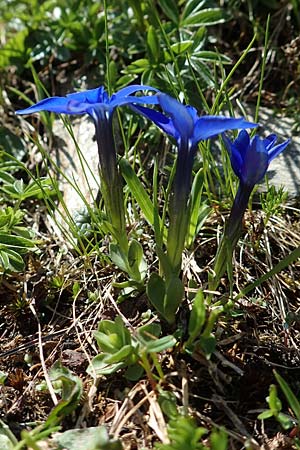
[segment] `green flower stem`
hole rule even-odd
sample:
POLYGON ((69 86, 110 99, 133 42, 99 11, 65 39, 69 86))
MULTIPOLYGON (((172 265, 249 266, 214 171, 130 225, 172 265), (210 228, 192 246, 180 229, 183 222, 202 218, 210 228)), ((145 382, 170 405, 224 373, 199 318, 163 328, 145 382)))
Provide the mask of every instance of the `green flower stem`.
POLYGON ((118 243, 126 255, 128 251, 128 242, 126 230, 126 226, 122 182, 122 178, 118 169, 117 162, 117 158, 113 133, 112 116, 108 111, 104 111, 102 107, 98 109, 94 108, 93 117, 95 125, 99 159, 100 170, 101 190, 107 214, 107 218, 113 229, 115 239, 118 243))
POLYGON ((214 268, 214 276, 209 281, 209 290, 214 291, 218 288, 220 281, 232 259, 233 252, 240 236, 242 228, 242 220, 247 207, 250 195, 254 187, 240 183, 228 220, 225 226, 224 233, 217 252, 214 268))
POLYGON ((193 161, 194 161, 195 148, 190 148, 189 143, 182 141, 178 150, 178 156, 176 166, 176 171, 171 192, 169 206, 169 218, 170 220, 167 241, 167 251, 168 257, 172 266, 172 273, 175 275, 179 275, 181 268, 182 255, 185 245, 186 236, 188 228, 190 215, 189 214, 189 206, 188 202, 191 189, 191 181, 193 161))
POLYGON ((182 254, 184 247, 187 229, 188 229, 188 209, 186 204, 186 200, 182 198, 178 199, 176 193, 172 193, 170 200, 170 221, 168 233, 167 244, 167 252, 169 260, 171 264, 171 270, 173 274, 179 275, 181 268, 182 254))

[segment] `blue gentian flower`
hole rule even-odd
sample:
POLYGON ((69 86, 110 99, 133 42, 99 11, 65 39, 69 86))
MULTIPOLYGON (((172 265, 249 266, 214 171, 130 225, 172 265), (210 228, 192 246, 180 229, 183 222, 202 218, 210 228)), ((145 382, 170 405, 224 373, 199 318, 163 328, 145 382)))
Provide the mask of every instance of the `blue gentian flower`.
POLYGON ((157 93, 158 104, 161 106, 163 113, 157 111, 149 108, 134 105, 134 109, 137 110, 152 121, 165 132, 176 139, 178 146, 182 143, 186 144, 189 148, 194 150, 200 140, 205 140, 230 129, 256 128, 257 124, 245 121, 245 118, 230 118, 223 116, 199 116, 197 110, 193 107, 189 105, 184 105, 175 99, 164 93, 157 93))
POLYGON ((37 112, 44 111, 66 114, 80 114, 89 113, 94 119, 94 111, 101 109, 110 115, 116 107, 132 103, 157 104, 158 102, 155 96, 146 96, 136 97, 131 95, 137 92, 145 90, 158 91, 154 88, 149 86, 136 85, 132 85, 122 89, 110 97, 103 86, 94 89, 68 94, 64 97, 60 97, 56 96, 45 99, 25 109, 16 111, 16 114, 29 114, 37 112))
POLYGON ((223 139, 229 153, 232 167, 235 173, 238 177, 243 185, 254 187, 254 185, 260 182, 265 175, 271 161, 277 156, 286 148, 290 141, 289 139, 282 143, 276 145, 277 137, 274 133, 265 138, 260 138, 257 134, 251 139, 246 130, 242 130, 235 141, 231 142, 224 133, 223 135, 223 139))
POLYGON ((69 94, 65 97, 58 97, 58 96, 47 98, 25 109, 16 111, 16 114, 29 114, 42 111, 74 115, 87 113, 91 116, 94 122, 96 130, 96 135, 99 153, 100 170, 110 176, 113 174, 116 164, 116 154, 114 146, 112 128, 112 121, 113 113, 116 107, 133 103, 154 104, 158 103, 156 95, 135 97, 133 94, 139 91, 147 90, 158 91, 150 86, 132 85, 122 89, 110 97, 103 86, 93 89, 69 94))
POLYGON ((158 90, 149 86, 132 85, 122 89, 110 97, 102 86, 98 88, 81 92, 71 93, 64 97, 58 97, 58 96, 47 98, 25 109, 15 112, 18 114, 29 114, 42 111, 74 115, 88 113, 92 118, 95 125, 100 167, 101 189, 109 221, 112 225, 118 240, 122 239, 126 248, 127 242, 125 228, 125 218, 122 188, 122 183, 117 164, 117 158, 114 139, 112 122, 114 110, 119 106, 131 104, 157 104, 158 102, 156 95, 134 97, 135 92, 148 90, 156 92, 158 90))
POLYGON ((265 175, 271 161, 283 151, 291 140, 276 145, 277 137, 274 133, 263 139, 256 135, 252 139, 244 129, 239 134, 236 140, 232 142, 223 133, 223 139, 229 153, 232 167, 234 172, 240 180, 239 186, 231 209, 230 215, 225 225, 224 233, 217 252, 214 268, 215 276, 210 280, 209 287, 213 292, 218 286, 221 278, 229 265, 230 268, 232 255, 241 233, 243 216, 248 204, 251 193, 255 185, 260 182, 265 175))
POLYGON ((245 118, 230 118, 223 116, 199 116, 196 109, 189 105, 185 106, 175 99, 164 93, 158 93, 156 96, 163 112, 164 113, 138 105, 132 105, 133 109, 141 113, 152 121, 166 133, 176 140, 178 148, 178 154, 177 169, 175 177, 174 184, 179 183, 181 193, 185 192, 185 196, 189 195, 193 163, 198 148, 198 144, 201 140, 205 140, 230 129, 256 128, 257 124, 245 121, 245 118))
POLYGON ((170 263, 173 267, 175 274, 179 272, 181 264, 181 257, 185 242, 186 235, 189 222, 189 198, 191 186, 192 171, 194 160, 198 147, 199 141, 208 139, 230 129, 254 128, 258 125, 246 121, 242 118, 230 118, 222 116, 199 116, 196 109, 189 105, 185 106, 175 99, 164 93, 159 93, 156 95, 162 112, 135 104, 130 107, 142 114, 153 122, 166 133, 175 139, 178 147, 178 154, 176 170, 169 205, 169 217, 170 221, 167 245, 167 253, 169 257, 170 263))

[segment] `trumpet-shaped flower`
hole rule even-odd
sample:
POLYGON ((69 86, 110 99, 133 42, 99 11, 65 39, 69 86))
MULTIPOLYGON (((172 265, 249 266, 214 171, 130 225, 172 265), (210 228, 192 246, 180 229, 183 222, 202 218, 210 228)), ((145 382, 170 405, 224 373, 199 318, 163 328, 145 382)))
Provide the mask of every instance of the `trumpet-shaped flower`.
POLYGON ((189 105, 184 105, 175 99, 164 93, 158 93, 156 96, 163 113, 156 110, 138 105, 133 105, 133 109, 141 113, 152 121, 166 133, 176 140, 178 148, 178 161, 174 184, 179 183, 181 192, 185 192, 187 196, 189 194, 193 163, 197 150, 198 143, 202 140, 205 140, 230 129, 254 128, 258 125, 244 120, 243 118, 230 118, 223 116, 199 116, 196 109, 189 105))
POLYGON ((263 139, 256 135, 252 139, 245 130, 242 130, 235 141, 231 142, 226 135, 223 135, 223 139, 229 153, 232 167, 242 184, 252 187, 261 181, 267 170, 271 161, 277 156, 286 148, 290 141, 289 139, 284 142, 276 145, 277 137, 274 133, 263 139))
POLYGON ((125 249, 127 242, 125 228, 125 217, 123 201, 122 184, 121 178, 117 166, 117 158, 114 141, 112 120, 114 110, 119 106, 131 104, 157 104, 158 102, 156 95, 148 96, 141 96, 137 97, 132 95, 139 91, 149 90, 157 92, 157 90, 149 86, 133 85, 122 89, 110 97, 102 86, 98 88, 81 92, 71 93, 64 97, 51 97, 43 100, 25 109, 15 112, 18 114, 28 114, 43 111, 66 114, 89 114, 94 121, 98 148, 101 182, 101 189, 109 221, 112 225, 115 231, 115 235, 119 241, 122 239, 125 249))
POLYGON ((189 219, 189 207, 188 203, 191 186, 191 181, 193 164, 199 141, 205 140, 225 131, 231 129, 255 128, 257 125, 246 121, 242 118, 235 119, 222 116, 199 116, 196 109, 189 105, 185 106, 173 98, 166 94, 158 93, 157 96, 162 112, 149 108, 138 105, 132 105, 132 108, 151 120, 161 129, 166 133, 175 139, 178 147, 178 154, 176 171, 173 184, 169 207, 169 213, 170 223, 168 236, 167 249, 169 259, 175 273, 180 270, 182 251, 184 247, 185 240, 189 219))
POLYGON ((283 151, 291 140, 276 145, 277 137, 274 133, 265 138, 261 138, 256 135, 252 139, 244 129, 239 134, 236 140, 232 142, 223 134, 223 139, 229 153, 233 170, 238 177, 240 181, 239 187, 232 206, 230 215, 225 225, 224 233, 216 257, 214 271, 215 275, 210 281, 209 288, 214 291, 217 288, 221 278, 225 272, 227 267, 230 267, 232 255, 241 233, 243 216, 248 204, 249 198, 255 185, 261 181, 265 174, 271 161, 283 151))
POLYGON ((151 120, 166 133, 176 139, 178 146, 184 144, 194 151, 199 141, 208 139, 230 129, 256 128, 257 124, 245 121, 245 118, 230 118, 223 116, 199 116, 196 109, 189 105, 184 105, 175 99, 166 94, 160 93, 157 96, 158 102, 162 109, 163 113, 159 112, 155 110, 137 105, 133 107, 151 120))
POLYGON ((44 111, 66 114, 80 114, 89 113, 94 119, 95 111, 103 110, 108 116, 112 113, 116 107, 132 103, 157 104, 158 102, 155 96, 146 96, 136 97, 131 94, 145 90, 158 91, 154 88, 149 86, 132 85, 122 89, 110 97, 103 86, 94 89, 68 94, 64 97, 60 97, 56 96, 45 99, 25 109, 16 111, 16 114, 29 114, 37 112, 44 111))

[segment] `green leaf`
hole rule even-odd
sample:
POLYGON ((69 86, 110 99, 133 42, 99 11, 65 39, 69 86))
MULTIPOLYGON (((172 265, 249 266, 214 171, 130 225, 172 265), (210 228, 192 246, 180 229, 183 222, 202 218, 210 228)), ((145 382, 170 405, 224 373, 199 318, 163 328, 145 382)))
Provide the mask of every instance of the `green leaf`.
POLYGON ((272 410, 268 409, 269 410, 266 410, 259 414, 258 417, 259 420, 263 420, 273 417, 273 413, 272 410))
POLYGON ((218 430, 214 429, 211 434, 210 436, 211 450, 226 450, 228 447, 228 436, 225 430, 223 429, 218 430))
POLYGON ((40 180, 31 182, 24 190, 22 197, 23 199, 32 198, 43 198, 46 196, 52 195, 54 192, 53 187, 53 183, 50 179, 46 178, 41 178, 40 180))
POLYGON ((20 236, 11 235, 4 233, 0 233, 0 248, 7 247, 13 248, 18 250, 19 252, 23 249, 34 249, 35 247, 35 242, 30 239, 25 238, 20 236))
POLYGON ((21 272, 25 269, 25 264, 23 259, 21 255, 15 251, 9 248, 5 248, 7 249, 0 249, 0 258, 2 262, 2 268, 6 270, 10 270, 16 272, 21 272))
MULTIPOLYGON (((143 185, 135 173, 128 161, 122 158, 119 162, 121 172, 128 186, 130 191, 137 202, 148 223, 153 227, 154 225, 154 206, 150 198, 146 192, 143 185)), ((161 220, 159 217, 160 227, 161 225, 161 220)))
POLYGON ((91 363, 88 367, 86 372, 92 376, 93 376, 95 372, 97 376, 102 375, 108 375, 114 373, 120 369, 125 367, 127 365, 123 362, 121 362, 112 364, 108 364, 105 360, 105 359, 107 355, 105 354, 100 354, 93 358, 91 363))
POLYGON ((286 430, 294 426, 295 424, 295 420, 294 422, 291 418, 284 414, 280 412, 277 417, 277 419, 280 423, 282 427, 286 430))
POLYGON ((188 17, 192 14, 194 14, 203 8, 204 5, 205 7, 206 0, 187 0, 184 5, 184 7, 182 13, 182 18, 184 19, 188 17))
POLYGON ((0 248, 0 264, 4 270, 10 270, 10 263, 8 254, 5 250, 1 250, 0 248))
POLYGON ((169 336, 165 336, 161 338, 154 340, 150 341, 147 343, 145 348, 148 353, 158 353, 174 346, 177 342, 174 336, 170 335, 169 336))
POLYGON ((108 68, 108 74, 109 84, 112 90, 115 87, 117 79, 118 74, 118 70, 116 62, 114 60, 110 60, 108 68))
POLYGON ((147 345, 148 341, 154 341, 152 340, 158 338, 161 332, 161 327, 160 325, 156 323, 151 323, 153 324, 148 324, 138 328, 137 331, 137 337, 138 341, 142 343, 143 345, 147 345))
POLYGON ((68 430, 62 433, 55 434, 54 441, 59 447, 57 450, 88 450, 122 450, 122 446, 119 440, 109 438, 106 428, 103 425, 98 427, 93 427, 82 429, 76 429, 68 430))
POLYGON ((171 278, 168 282, 165 299, 164 304, 164 316, 168 321, 169 323, 173 323, 175 319, 175 314, 184 296, 184 287, 182 282, 176 275, 171 277, 171 278))
POLYGON ((224 65, 225 64, 231 64, 232 60, 228 57, 225 55, 223 55, 213 51, 196 51, 198 52, 193 52, 193 57, 201 59, 202 61, 215 62, 220 62, 224 65))
POLYGON ((12 38, 0 49, 0 67, 4 68, 5 67, 11 64, 15 64, 21 69, 27 61, 27 52, 29 53, 31 49, 25 45, 25 41, 28 36, 29 32, 29 28, 25 28, 15 34, 14 34, 12 38))
POLYGON ((177 26, 178 26, 179 22, 179 12, 177 4, 178 3, 174 0, 159 0, 159 5, 167 17, 177 26))
POLYGON ((213 87, 215 82, 214 83, 213 74, 209 67, 198 58, 191 56, 190 61, 191 65, 193 69, 197 74, 201 82, 201 79, 207 87, 213 87))
POLYGON ((128 65, 124 71, 127 74, 137 74, 142 73, 147 69, 151 67, 150 61, 148 59, 144 58, 140 59, 139 59, 128 65))
POLYGON ((229 18, 224 15, 224 9, 220 8, 207 8, 209 9, 204 9, 200 11, 190 15, 181 21, 181 27, 199 27, 203 25, 207 26, 225 22, 229 18))
POLYGON ((97 331, 96 330, 93 334, 96 340, 98 345, 101 349, 102 351, 113 354, 113 353, 117 352, 121 348, 123 343, 122 342, 121 336, 118 335, 118 333, 113 333, 107 334, 97 331))
POLYGON ((82 396, 83 390, 82 382, 80 378, 72 373, 69 369, 61 365, 61 361, 57 361, 53 366, 49 372, 49 375, 52 383, 60 382, 61 390, 61 399, 57 405, 53 408, 47 419, 45 423, 45 428, 51 425, 52 426, 60 422, 62 418, 73 412, 76 407, 78 406, 82 396))
POLYGON ((204 301, 204 297, 203 290, 199 289, 194 299, 188 326, 189 337, 188 341, 189 343, 193 342, 195 338, 199 335, 205 322, 206 310, 204 301))
POLYGON ((17 444, 18 443, 16 438, 8 426, 1 419, 0 421, 0 446, 1 450, 13 450, 14 448, 17 444))
POLYGON ((132 340, 131 339, 131 335, 129 331, 126 326, 125 326, 121 316, 117 316, 115 319, 115 322, 116 328, 121 336, 123 345, 131 344, 132 340))
POLYGON ((275 377, 281 388, 288 402, 290 407, 293 411, 297 419, 298 423, 300 423, 300 404, 294 393, 292 391, 289 386, 283 378, 275 371, 274 372, 275 377))
POLYGON ((15 178, 10 174, 5 171, 1 170, 0 171, 0 179, 4 182, 8 184, 13 184, 15 180, 15 178))
POLYGON ((157 32, 151 24, 148 29, 147 36, 147 45, 149 57, 150 61, 157 64, 159 62, 160 58, 160 46, 157 32))
POLYGON ((134 354, 134 350, 132 346, 130 345, 124 345, 120 350, 116 352, 111 355, 106 355, 104 362, 108 363, 109 364, 119 363, 120 362, 126 360, 127 357, 134 354))
MULTIPOLYGON (((142 269, 143 256, 143 249, 140 243, 137 241, 133 239, 130 244, 128 252, 128 261, 131 271, 130 273, 135 280, 141 280, 146 275, 140 272, 140 269, 142 269)), ((146 270, 146 265, 145 268, 146 270)))
POLYGON ((131 364, 127 369, 124 374, 125 378, 131 381, 135 381, 139 380, 144 373, 144 369, 141 365, 137 364, 131 364))
POLYGON ((190 217, 188 233, 187 240, 187 246, 189 247, 193 242, 195 238, 198 226, 199 211, 202 197, 203 181, 204 183, 203 169, 201 168, 197 173, 194 178, 191 190, 190 198, 189 203, 190 201, 190 217))
POLYGON ((215 350, 216 348, 216 339, 214 335, 210 334, 209 336, 202 335, 200 338, 200 345, 202 349, 208 358, 215 350))
POLYGON ((117 316, 114 321, 107 320, 103 320, 99 322, 98 331, 94 331, 94 335, 99 345, 103 351, 110 353, 114 353, 126 345, 131 345, 131 337, 130 333, 124 324, 121 317, 117 316))
POLYGON ((204 47, 206 40, 207 33, 207 29, 205 26, 201 26, 193 35, 193 45, 190 53, 192 54, 198 52, 204 47))
POLYGON ((1 450, 12 450, 14 449, 14 445, 13 444, 9 438, 3 431, 4 430, 0 429, 0 446, 1 450))
POLYGON ((2 127, 0 127, 0 149, 5 151, 6 153, 11 154, 15 157, 19 159, 21 161, 24 156, 26 152, 26 146, 22 139, 15 134, 11 132, 8 128, 2 127))
POLYGON ((152 273, 150 277, 146 288, 146 292, 149 299, 152 304, 160 314, 164 317, 164 309, 165 287, 165 283, 163 279, 157 274, 156 273, 152 273))
POLYGON ((7 373, 6 373, 2 371, 0 371, 0 385, 3 385, 7 377, 7 373))
POLYGON ((128 262, 127 255, 125 255, 118 244, 111 243, 109 247, 109 255, 112 262, 119 268, 126 273, 128 273, 129 268, 128 266, 128 262))
POLYGON ((193 43, 193 41, 191 40, 185 40, 171 45, 171 48, 174 54, 179 55, 177 54, 181 54, 185 52, 190 48, 192 47, 193 43))
POLYGON ((271 385, 269 389, 269 394, 268 401, 270 409, 273 411, 274 415, 277 415, 280 410, 281 412, 282 406, 281 402, 277 395, 277 389, 275 385, 271 385))
POLYGON ((177 400, 174 392, 160 390, 158 399, 159 403, 160 406, 164 414, 170 419, 176 419, 177 416, 178 418, 177 400))

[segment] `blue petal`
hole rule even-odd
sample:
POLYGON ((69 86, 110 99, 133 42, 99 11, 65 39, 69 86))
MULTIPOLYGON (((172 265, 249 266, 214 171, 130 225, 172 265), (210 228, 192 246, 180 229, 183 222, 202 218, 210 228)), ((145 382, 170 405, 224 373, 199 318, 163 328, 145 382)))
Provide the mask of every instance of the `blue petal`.
POLYGON ((196 145, 200 140, 204 140, 214 136, 223 132, 230 129, 249 128, 253 128, 257 127, 257 124, 245 121, 243 118, 238 118, 238 119, 221 116, 204 116, 199 118, 195 126, 193 138, 193 144, 196 145))
POLYGON ((163 111, 171 117, 174 127, 178 132, 180 136, 181 141, 187 144, 189 139, 192 137, 194 126, 194 122, 193 118, 189 112, 189 108, 183 105, 172 97, 166 94, 158 94, 158 99, 163 111))
MULTIPOLYGON (((68 106, 70 102, 69 98, 63 97, 51 97, 38 102, 38 103, 27 108, 22 110, 16 111, 16 114, 30 114, 36 112, 42 111, 46 111, 58 113, 63 113, 72 114, 73 112, 69 110, 68 106)), ((74 114, 75 114, 79 112, 74 112, 74 114)))
POLYGON ((290 142, 290 139, 289 139, 281 144, 279 144, 272 148, 268 151, 269 161, 270 162, 284 150, 290 142))
POLYGON ((198 119, 199 119, 199 115, 196 109, 197 108, 195 108, 190 105, 186 105, 186 107, 185 107, 191 117, 192 117, 192 118, 195 125, 198 119))
POLYGON ((275 143, 277 139, 277 138, 276 134, 272 134, 268 136, 264 139, 263 140, 265 146, 267 150, 271 148, 275 143))
POLYGON ((89 90, 67 94, 67 98, 75 101, 79 103, 88 103, 92 104, 97 103, 108 103, 109 99, 108 95, 105 90, 103 86, 101 86, 101 87, 89 90))
POLYGON ((163 114, 153 109, 144 107, 139 105, 131 105, 131 108, 139 113, 140 113, 153 122, 161 129, 166 133, 171 136, 177 140, 180 138, 178 131, 174 127, 172 119, 171 119, 167 117, 163 114))
POLYGON ((246 152, 250 144, 250 138, 248 133, 246 130, 242 130, 239 134, 237 138, 235 139, 234 144, 239 152, 240 152, 242 158, 244 158, 246 152))
POLYGON ((241 156, 239 148, 237 148, 235 144, 236 140, 233 144, 223 132, 222 136, 230 157, 231 164, 235 174, 236 174, 240 179, 243 162, 242 156, 241 156))
POLYGON ((151 96, 142 96, 138 97, 132 96, 118 97, 117 95, 114 99, 112 96, 112 99, 109 103, 112 109, 118 106, 120 106, 128 104, 158 104, 158 100, 157 95, 153 95, 151 96))
POLYGON ((241 176, 244 183, 248 185, 254 185, 262 180, 267 170, 269 163, 269 157, 264 144, 263 140, 258 137, 260 136, 255 136, 252 141, 250 145, 245 153, 243 161, 243 166, 241 176))
POLYGON ((144 85, 131 85, 121 89, 121 90, 116 93, 117 96, 127 96, 139 91, 148 91, 148 90, 152 91, 159 92, 158 89, 154 88, 150 86, 144 85))

